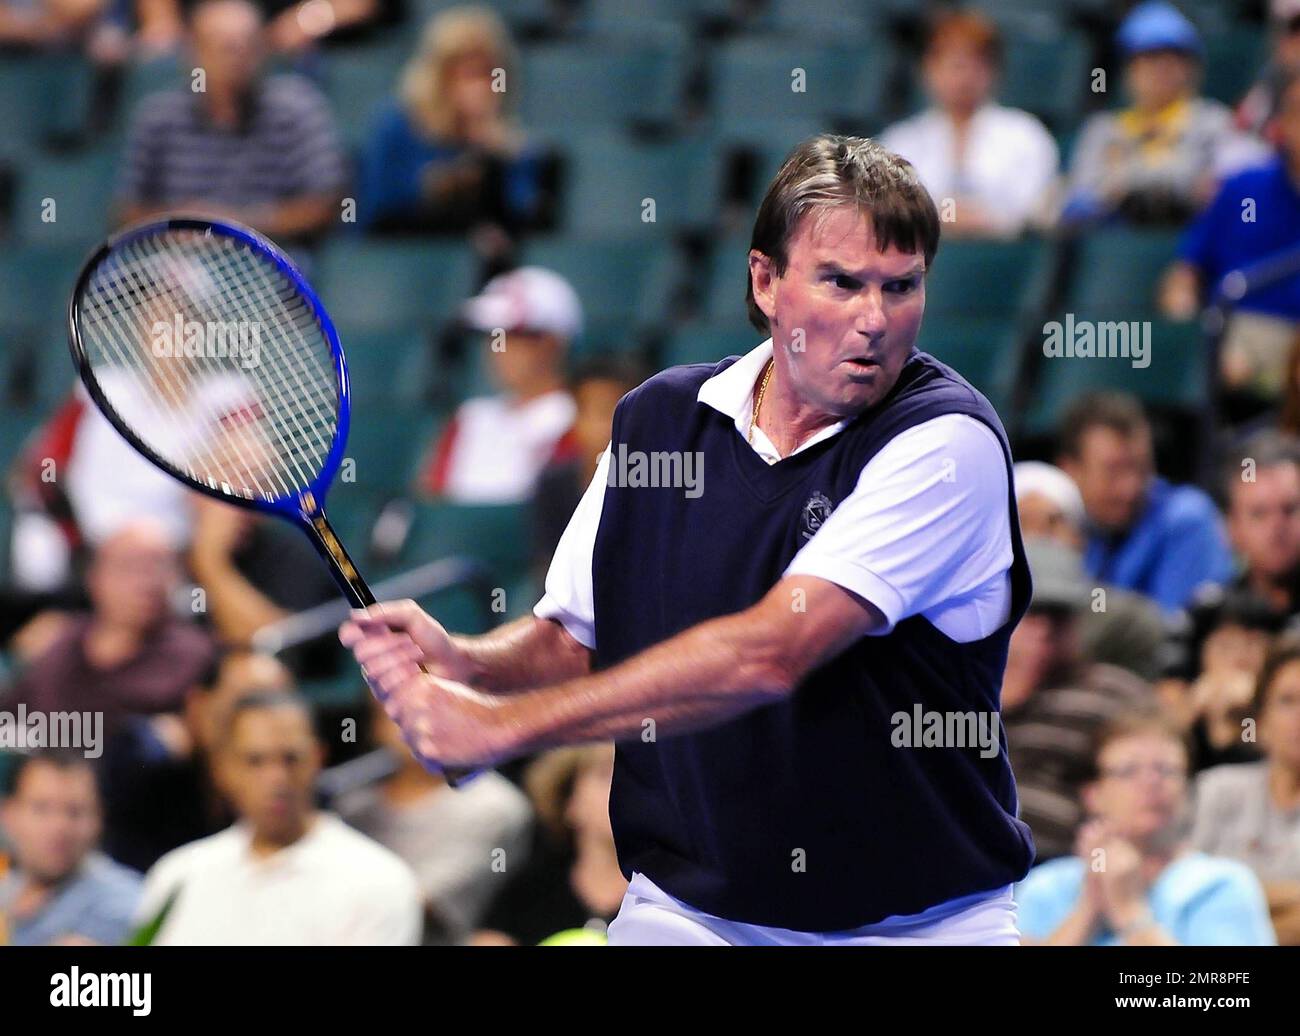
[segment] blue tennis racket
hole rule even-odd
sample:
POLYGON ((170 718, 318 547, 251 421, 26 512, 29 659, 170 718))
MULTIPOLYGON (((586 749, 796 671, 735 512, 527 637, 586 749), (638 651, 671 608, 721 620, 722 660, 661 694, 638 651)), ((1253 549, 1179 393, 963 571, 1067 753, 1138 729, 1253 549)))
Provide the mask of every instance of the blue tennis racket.
POLYGON ((328 313, 298 268, 275 245, 251 229, 236 224, 178 217, 133 226, 109 239, 89 257, 76 282, 68 313, 70 345, 81 379, 105 418, 148 460, 190 488, 225 501, 287 520, 307 534, 349 602, 359 608, 375 604, 374 596, 329 523, 324 508, 326 495, 343 459, 350 418, 348 373, 341 343, 328 313))

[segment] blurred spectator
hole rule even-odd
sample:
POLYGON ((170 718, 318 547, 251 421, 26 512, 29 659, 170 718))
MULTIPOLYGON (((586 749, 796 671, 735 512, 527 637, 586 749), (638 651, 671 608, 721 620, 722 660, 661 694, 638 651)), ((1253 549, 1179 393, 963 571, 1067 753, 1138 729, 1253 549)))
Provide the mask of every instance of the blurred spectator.
POLYGON ((1033 581, 1033 597, 1028 611, 1011 636, 1001 698, 1003 720, 1020 802, 1020 816, 1031 828, 1039 862, 1069 853, 1082 815, 1078 795, 1088 773, 1093 736, 1107 720, 1152 702, 1152 688, 1136 676, 1117 667, 1087 662, 1081 654, 1080 626, 1088 601, 1087 582, 1077 550, 1049 540, 1028 538, 1025 543, 1033 581))
POLYGON ((506 111, 518 93, 514 48, 500 19, 487 7, 457 7, 437 14, 425 28, 419 49, 402 74, 399 96, 379 112, 362 159, 359 211, 360 223, 377 231, 462 233, 478 229, 478 244, 491 255, 506 248, 504 236, 531 225, 539 213, 542 198, 539 161, 506 111))
POLYGON ((111 738, 127 716, 179 711, 186 691, 210 664, 215 650, 210 638, 199 628, 172 615, 169 599, 178 586, 179 561, 167 534, 156 524, 144 521, 130 524, 103 544, 94 556, 86 575, 92 606, 90 613, 64 616, 47 638, 45 646, 21 671, 3 698, 39 711, 102 712, 105 736, 111 738))
POLYGON ((926 47, 921 70, 931 107, 883 131, 879 142, 910 161, 946 219, 945 204, 953 204, 952 217, 943 231, 962 236, 1014 236, 1032 222, 1042 222, 1060 160, 1054 138, 1033 115, 997 104, 993 98, 1003 47, 996 26, 982 14, 971 11, 944 13, 935 22, 926 47))
POLYGON ((1300 440, 1266 431, 1248 440, 1226 473, 1224 487, 1227 504, 1227 531, 1242 570, 1229 587, 1252 594, 1279 618, 1279 625, 1300 612, 1300 440))
POLYGON ((75 944, 118 944, 125 939, 141 892, 141 876, 95 851, 101 828, 101 806, 92 762, 80 755, 47 750, 20 759, 10 777, 10 791, 0 811, 0 820, 13 850, 13 867, 8 875, 0 878, 0 917, 6 918, 10 942, 16 945, 75 944))
MULTIPOLYGON (((309 49, 322 39, 347 32, 375 20, 386 5, 381 0, 257 0, 256 4, 267 22, 267 35, 270 46, 277 51, 292 54, 309 49)), ((147 53, 161 53, 180 44, 183 34, 184 17, 182 0, 137 0, 137 18, 139 25, 136 41, 138 48, 147 53)))
POLYGON ((463 503, 511 503, 529 499, 538 477, 576 416, 575 403, 564 386, 563 365, 569 344, 582 328, 581 304, 569 283, 553 272, 536 267, 524 267, 495 277, 464 308, 468 324, 488 335, 486 351, 500 395, 472 398, 461 404, 433 446, 430 458, 418 478, 418 490, 426 496, 441 497, 463 503))
POLYGON ((1080 488, 1088 520, 1085 567, 1094 579, 1147 595, 1169 614, 1185 608, 1203 583, 1225 583, 1232 576, 1232 560, 1220 516, 1206 493, 1191 485, 1173 486, 1155 474, 1151 427, 1139 403, 1130 396, 1108 393, 1089 393, 1076 400, 1062 417, 1059 464, 1080 488))
POLYGON ((103 15, 111 5, 105 0, 0 0, 0 50, 57 49, 86 44, 101 28, 103 15))
POLYGON ((185 88, 155 94, 143 100, 132 120, 116 204, 121 223, 177 210, 233 219, 251 225, 280 242, 308 239, 326 230, 337 218, 347 176, 347 160, 326 101, 311 83, 295 76, 262 74, 267 34, 257 7, 245 0, 199 0, 190 16, 190 37, 196 69, 206 77, 201 91, 185 88))
POLYGON ((556 446, 555 453, 539 475, 531 512, 534 525, 534 573, 538 586, 542 584, 555 549, 598 465, 601 455, 609 444, 614 410, 622 396, 640 384, 647 375, 635 360, 617 356, 595 357, 580 364, 568 382, 576 409, 573 425, 556 446))
MULTIPOLYGON (((1088 661, 1119 666, 1150 682, 1162 674, 1166 665, 1168 631, 1158 606, 1142 595, 1097 581, 1090 589, 1089 606, 1079 612, 1079 635, 1082 657, 1088 661)), ((1084 543, 1085 508, 1077 486, 1061 469, 1040 461, 1017 462, 1013 471, 1017 505, 1023 538, 1047 538, 1073 551, 1081 551, 1084 543)))
POLYGON ((525 784, 539 819, 537 847, 531 867, 506 890, 488 920, 494 927, 477 932, 473 940, 475 945, 526 944, 560 945, 604 944, 606 927, 618 912, 629 882, 618 865, 608 806, 615 754, 611 745, 592 745, 550 751, 532 762, 525 776, 525 784))
POLYGON ((1138 222, 1182 222, 1207 203, 1219 178, 1259 158, 1261 150, 1251 139, 1233 129, 1231 112, 1219 102, 1196 96, 1203 42, 1193 24, 1173 6, 1161 0, 1150 0, 1135 7, 1119 28, 1115 41, 1125 63, 1124 82, 1131 106, 1121 111, 1097 113, 1086 122, 1076 146, 1062 219, 1071 224, 1118 215, 1138 222))
POLYGON ((1276 109, 1279 88, 1290 73, 1300 70, 1300 0, 1272 0, 1270 11, 1272 42, 1271 59, 1256 83, 1239 103, 1235 111, 1235 123, 1239 129, 1261 136, 1270 136, 1271 130, 1269 123, 1276 109))
MULTIPOLYGON (((194 492, 190 497, 196 518, 189 558, 191 572, 206 594, 206 613, 220 641, 234 647, 251 647, 256 632, 295 613, 337 599, 339 590, 307 539, 284 523, 194 492)), ((284 652, 283 658, 301 680, 335 674, 341 658, 338 640, 332 633, 284 652)))
POLYGON ((1300 945, 1300 642, 1293 637, 1276 643, 1263 667, 1256 686, 1252 711, 1258 725, 1255 732, 1266 754, 1260 762, 1215 767, 1199 775, 1196 786, 1196 810, 1191 842, 1203 852, 1232 857, 1250 865, 1263 884, 1280 944, 1300 945))
MULTIPOLYGON (((1188 229, 1181 246, 1179 260, 1166 272, 1161 289, 1161 307, 1169 317, 1189 320, 1229 273, 1252 267, 1300 247, 1300 71, 1291 71, 1280 84, 1274 121, 1278 153, 1259 167, 1244 171, 1225 182, 1207 211, 1188 229)), ((1287 359, 1300 331, 1300 271, 1248 292, 1236 304, 1221 347, 1221 375, 1227 388, 1274 399, 1283 392, 1288 374, 1287 359)))
POLYGON ((1300 439, 1300 330, 1298 330, 1289 351, 1286 366, 1286 375, 1278 409, 1271 417, 1275 424, 1276 430, 1285 435, 1300 439))
POLYGON ((1158 688, 1164 710, 1187 730, 1191 741, 1191 768, 1195 772, 1213 765, 1254 760, 1259 755, 1253 743, 1242 741, 1242 727, 1269 641, 1282 628, 1278 616, 1252 594, 1238 589, 1200 596, 1204 604, 1191 610, 1189 643, 1184 664, 1175 667, 1158 688))
POLYGON ((1188 809, 1186 747, 1177 732, 1159 715, 1132 714, 1113 721, 1099 735, 1094 757, 1096 774, 1082 793, 1091 820, 1079 830, 1075 854, 1035 866, 1015 890, 1023 942, 1057 945, 1270 945, 1276 942, 1263 892, 1251 869, 1240 862, 1195 851, 1186 844, 1184 832, 1188 809))
POLYGON ((294 681, 286 668, 272 657, 241 650, 225 650, 187 692, 182 712, 129 719, 106 749, 102 765, 106 819, 104 848, 115 860, 146 872, 165 852, 225 829, 235 818, 215 784, 214 760, 219 732, 234 704, 251 694, 291 690, 294 681))
POLYGON ((532 811, 525 795, 496 772, 482 773, 457 790, 450 789, 443 777, 425 770, 406 747, 399 730, 372 698, 373 737, 380 750, 395 760, 397 769, 382 781, 341 794, 334 805, 340 816, 355 828, 395 852, 412 867, 422 894, 427 918, 425 942, 460 942, 472 931, 510 874, 526 865, 532 811))
POLYGON ((254 694, 234 703, 220 735, 217 760, 219 779, 240 820, 228 829, 168 853, 148 873, 138 919, 146 923, 162 916, 156 945, 404 945, 418 942, 420 917, 418 888, 411 870, 393 853, 348 827, 337 816, 315 810, 312 794, 323 756, 306 704, 292 694, 254 694))

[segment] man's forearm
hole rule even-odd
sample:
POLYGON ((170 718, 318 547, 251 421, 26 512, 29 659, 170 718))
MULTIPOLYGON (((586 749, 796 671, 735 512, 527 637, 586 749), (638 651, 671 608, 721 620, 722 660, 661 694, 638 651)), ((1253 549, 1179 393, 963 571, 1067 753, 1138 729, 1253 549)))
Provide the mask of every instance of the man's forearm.
POLYGON ((556 621, 526 616, 484 634, 475 636, 453 635, 452 641, 470 668, 463 680, 478 689, 495 694, 510 693, 560 682, 590 673, 591 652, 576 640, 556 621))
POLYGON ((594 740, 613 740, 667 736, 715 724, 780 698, 793 689, 794 678, 783 669, 781 656, 744 613, 704 622, 606 670, 514 696, 502 708, 500 721, 512 729, 521 752, 594 740))

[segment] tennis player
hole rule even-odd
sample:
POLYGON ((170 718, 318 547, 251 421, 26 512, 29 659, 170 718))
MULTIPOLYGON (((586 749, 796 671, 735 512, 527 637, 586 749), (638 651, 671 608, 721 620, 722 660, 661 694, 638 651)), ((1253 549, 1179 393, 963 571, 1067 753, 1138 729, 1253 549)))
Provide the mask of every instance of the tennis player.
POLYGON ((752 237, 747 295, 752 320, 771 337, 742 357, 665 369, 626 395, 616 408, 611 445, 557 548, 535 613, 481 637, 452 636, 411 602, 381 604, 355 615, 339 632, 416 753, 432 765, 480 767, 548 747, 604 738, 618 741, 610 810, 620 861, 631 886, 609 933, 611 944, 1017 943, 1011 885, 1026 873, 1033 855, 1001 733, 999 691, 1010 633, 1028 604, 1030 584, 1011 487, 1009 443, 993 407, 957 373, 914 346, 925 308, 925 275, 939 243, 937 210, 909 164, 868 139, 823 135, 802 142, 788 157, 761 202, 752 237), (656 458, 680 479, 647 479, 637 459, 656 458))

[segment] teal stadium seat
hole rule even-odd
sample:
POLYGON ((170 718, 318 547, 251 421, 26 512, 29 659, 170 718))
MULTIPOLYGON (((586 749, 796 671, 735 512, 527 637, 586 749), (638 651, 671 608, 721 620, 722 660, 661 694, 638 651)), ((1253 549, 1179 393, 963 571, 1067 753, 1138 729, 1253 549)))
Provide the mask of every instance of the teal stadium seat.
POLYGON ((0 63, 0 159, 24 159, 46 143, 78 136, 86 130, 94 89, 93 68, 77 54, 22 54, 6 53, 0 63))
POLYGON ((321 297, 333 318, 347 328, 372 330, 386 328, 436 325, 456 316, 459 307, 474 287, 477 259, 468 244, 450 241, 369 241, 351 237, 336 237, 322 248, 316 281, 321 297))
POLYGON ((1106 320, 1124 320, 1145 319, 1156 315, 1158 282, 1168 264, 1174 259, 1180 235, 1178 231, 1113 228, 1096 231, 1084 237, 1080 243, 1070 287, 1067 292, 1065 310, 1106 320))
POLYGON ((665 344, 662 355, 663 367, 697 363, 715 363, 730 355, 744 355, 763 341, 766 336, 743 323, 719 325, 692 323, 676 328, 665 344))
MULTIPOLYGON (((476 560, 486 568, 494 586, 509 590, 527 579, 533 541, 529 504, 493 505, 469 505, 439 502, 417 504, 410 534, 401 554, 401 566, 405 568, 450 556, 461 556, 476 560)), ((514 603, 507 599, 504 604, 508 612, 514 611, 514 603)))
POLYGON ((927 277, 926 290, 926 319, 944 316, 1012 320, 1033 312, 1043 303, 1050 276, 1049 249, 1041 239, 1026 238, 1014 241, 983 241, 958 239, 942 241, 927 277))
POLYGON ((418 42, 418 36, 404 32, 396 36, 374 41, 356 43, 346 48, 333 48, 328 51, 324 86, 341 133, 346 143, 353 148, 358 148, 367 140, 377 111, 383 103, 395 96, 404 67, 412 55, 418 42))
POLYGON ((433 377, 432 343, 427 332, 417 327, 374 330, 338 328, 348 365, 351 396, 356 400, 380 403, 393 400, 402 405, 415 405, 422 401, 433 377))
POLYGON ((1010 423, 1009 406, 1015 384, 1021 370, 1023 330, 1017 322, 994 318, 975 318, 926 315, 917 340, 917 347, 952 367, 989 399, 1005 422, 1010 423))
MULTIPOLYGON (((1034 403, 1027 420, 1027 432, 1043 436, 1054 431, 1062 413, 1074 399, 1088 391, 1109 390, 1133 394, 1149 406, 1164 410, 1192 412, 1206 405, 1208 392, 1205 345, 1200 327, 1196 322, 1178 323, 1153 319, 1150 323, 1150 364, 1144 368, 1136 368, 1125 358, 1076 357, 1042 358, 1033 396, 1034 403)), ((1097 320, 1116 320, 1110 316, 1098 316, 1097 320)))
POLYGON ((554 237, 533 239, 525 245, 521 258, 523 264, 549 268, 569 280, 582 303, 585 319, 590 323, 607 327, 621 325, 630 333, 638 327, 669 323, 673 315, 668 310, 678 275, 678 265, 673 248, 667 242, 639 240, 605 240, 554 237))
POLYGON ((108 206, 114 192, 119 157, 115 151, 101 149, 56 157, 41 155, 28 159, 21 168, 15 202, 14 223, 16 235, 29 243, 80 246, 87 251, 108 232, 108 206))
POLYGON ((722 164, 719 152, 706 136, 653 144, 630 141, 619 136, 599 135, 575 144, 567 157, 562 222, 566 231, 577 236, 645 239, 703 227, 715 221, 720 204, 722 185, 722 164), (646 201, 653 200, 653 211, 646 201))
POLYGON ((882 125, 892 55, 883 43, 872 40, 836 43, 787 36, 754 40, 742 40, 718 46, 708 63, 714 136, 728 144, 763 146, 779 140, 790 147, 810 133, 829 128, 836 122, 852 121, 860 128, 875 129, 882 125), (802 83, 795 77, 798 69, 803 71, 802 83))
POLYGON ((369 398, 355 400, 352 407, 349 434, 345 457, 353 462, 354 482, 347 482, 345 473, 339 475, 339 492, 359 492, 373 499, 398 495, 408 490, 420 458, 428 447, 438 416, 424 406, 401 406, 390 400, 369 398))
POLYGON ((635 124, 667 124, 674 120, 680 110, 686 63, 685 43, 677 34, 659 32, 647 38, 612 38, 538 44, 523 50, 520 86, 520 121, 530 135, 545 142, 564 142, 596 130, 614 130, 635 124))
POLYGON ((51 328, 66 328, 66 308, 78 272, 87 254, 87 248, 83 244, 51 243, 43 242, 24 246, 12 242, 0 250, 0 335, 7 329, 22 329, 34 335, 47 334, 51 328))
POLYGON ((1203 94, 1230 106, 1235 106, 1249 89, 1268 59, 1268 40, 1264 30, 1250 25, 1231 25, 1207 35, 1204 40, 1205 47, 1202 89, 1203 94))

